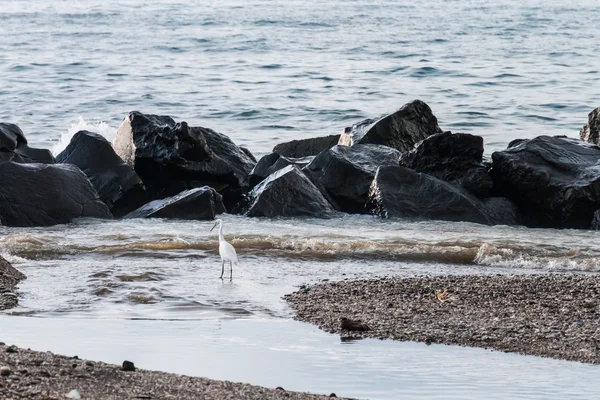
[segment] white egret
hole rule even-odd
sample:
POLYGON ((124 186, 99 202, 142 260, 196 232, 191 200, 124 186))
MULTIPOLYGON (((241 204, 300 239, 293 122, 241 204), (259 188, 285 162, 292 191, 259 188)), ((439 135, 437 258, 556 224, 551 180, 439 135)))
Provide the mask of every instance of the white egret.
POLYGON ((220 278, 221 280, 223 277, 224 269, 226 260, 230 265, 230 280, 232 280, 232 267, 234 262, 237 266, 238 261, 236 251, 234 247, 224 239, 223 230, 223 224, 221 219, 216 219, 215 224, 211 230, 212 231, 219 224, 219 253, 221 257, 222 263, 222 272, 220 278))

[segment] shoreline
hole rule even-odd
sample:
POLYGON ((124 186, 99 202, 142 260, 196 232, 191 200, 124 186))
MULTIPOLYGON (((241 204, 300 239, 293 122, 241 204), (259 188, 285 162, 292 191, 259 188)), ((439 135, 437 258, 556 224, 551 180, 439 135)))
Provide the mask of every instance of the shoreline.
POLYGON ((27 398, 45 400, 71 398, 112 400, 131 399, 263 399, 284 399, 315 400, 336 397, 333 393, 329 395, 319 395, 302 392, 288 391, 280 387, 274 389, 249 384, 195 377, 163 372, 138 369, 134 371, 124 371, 121 366, 60 355, 49 352, 32 351, 0 343, 0 398, 5 399, 27 398))
POLYGON ((600 318, 600 276, 553 274, 552 275, 434 276, 401 277, 337 282, 320 284, 293 293, 284 297, 295 313, 295 319, 317 325, 322 330, 339 335, 343 338, 372 338, 466 346, 594 364, 600 364, 600 333, 597 329, 600 318), (342 324, 341 318, 348 318, 342 324))

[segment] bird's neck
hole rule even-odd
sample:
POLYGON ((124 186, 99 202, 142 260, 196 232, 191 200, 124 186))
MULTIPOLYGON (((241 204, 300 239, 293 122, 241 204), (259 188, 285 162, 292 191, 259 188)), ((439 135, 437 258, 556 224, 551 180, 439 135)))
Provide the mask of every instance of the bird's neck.
POLYGON ((223 228, 222 224, 219 224, 219 241, 221 242, 225 240, 224 237, 223 232, 223 228))

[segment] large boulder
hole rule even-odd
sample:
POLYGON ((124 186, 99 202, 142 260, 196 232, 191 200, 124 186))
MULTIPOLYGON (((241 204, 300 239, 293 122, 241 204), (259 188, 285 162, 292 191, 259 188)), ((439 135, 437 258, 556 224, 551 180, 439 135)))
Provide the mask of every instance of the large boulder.
POLYGON ((25 163, 39 163, 54 164, 54 158, 49 150, 30 148, 22 130, 17 125, 9 123, 0 123, 0 163, 10 161, 25 163))
POLYGON ((386 146, 369 144, 363 144, 350 147, 337 145, 317 155, 304 169, 316 186, 325 191, 325 195, 334 199, 334 204, 338 210, 350 213, 366 213, 365 206, 368 200, 369 189, 379 166, 398 166, 401 153, 397 150, 386 146))
POLYGON ((588 118, 588 123, 581 128, 580 133, 580 137, 583 141, 594 144, 598 145, 600 137, 600 106, 589 113, 588 118))
POLYGON ((273 173, 289 165, 293 164, 291 161, 277 153, 271 153, 264 156, 260 159, 252 170, 249 175, 249 187, 253 188, 261 182, 267 177, 273 173))
POLYGON ((395 112, 376 119, 367 119, 356 124, 349 128, 340 136, 339 144, 349 146, 360 144, 379 144, 394 148, 402 152, 406 152, 412 150, 416 144, 431 135, 442 132, 439 126, 436 118, 427 104, 419 100, 414 100, 401 108, 395 112))
POLYGON ((212 188, 206 186, 198 188, 190 189, 170 198, 155 200, 126 215, 124 218, 166 218, 192 220, 213 220, 217 214, 225 213, 225 209, 221 195, 212 188))
POLYGON ((275 217, 306 216, 324 218, 331 217, 333 209, 321 193, 305 175, 293 164, 288 166, 270 175, 249 193, 249 206, 245 215, 252 217, 275 217))
POLYGON ((402 156, 400 163, 408 168, 431 175, 454 184, 460 186, 479 197, 488 197, 492 195, 493 181, 487 169, 482 163, 484 149, 482 137, 464 133, 457 133, 445 132, 429 136, 418 144, 416 148, 402 156))
POLYGON ((132 167, 124 162, 115 152, 110 143, 101 135, 87 131, 79 131, 72 138, 68 146, 56 158, 57 162, 63 164, 72 164, 77 166, 85 173, 97 192, 100 198, 109 208, 115 217, 120 217, 144 204, 145 194, 143 183, 132 167))
POLYGON ((375 214, 384 217, 396 217, 419 218, 471 222, 490 225, 499 223, 487 215, 485 207, 481 201, 463 189, 429 175, 399 166, 385 166, 379 168, 373 181, 371 188, 369 204, 375 214))
POLYGON ((340 136, 338 133, 337 135, 333 135, 297 140, 293 140, 289 142, 281 143, 277 145, 273 148, 273 152, 289 158, 300 158, 317 155, 319 153, 332 147, 338 143, 340 136))
POLYGON ((147 115, 137 112, 131 112, 119 128, 113 146, 117 154, 127 163, 132 166, 143 181, 150 199, 157 199, 169 197, 188 189, 204 186, 214 187, 223 197, 225 205, 228 209, 237 203, 247 188, 247 178, 255 163, 249 156, 226 136, 207 128, 197 127, 189 127, 186 122, 175 123, 173 119, 167 116, 147 115))
POLYGON ((588 144, 579 140, 562 137, 539 136, 533 139, 515 142, 507 150, 492 153, 493 166, 492 174, 498 194, 511 200, 519 207, 525 224, 532 227, 577 228, 589 228, 595 211, 600 208, 600 147, 588 144))
POLYGON ((8 226, 46 226, 68 222, 80 217, 113 218, 107 206, 100 200, 98 195, 85 175, 78 167, 68 164, 42 164, 36 163, 24 164, 12 162, 0 163, 0 224, 8 226))

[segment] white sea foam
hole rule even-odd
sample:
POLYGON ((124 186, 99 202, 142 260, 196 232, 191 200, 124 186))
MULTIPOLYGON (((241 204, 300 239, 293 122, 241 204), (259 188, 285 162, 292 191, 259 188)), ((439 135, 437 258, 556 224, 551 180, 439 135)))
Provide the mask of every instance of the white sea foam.
POLYGON ((102 121, 97 121, 87 122, 83 117, 79 116, 77 122, 72 124, 66 133, 61 134, 61 138, 57 144, 52 147, 52 152, 55 156, 65 149, 75 134, 76 133, 81 130, 86 130, 100 134, 110 141, 115 137, 117 129, 102 121))

